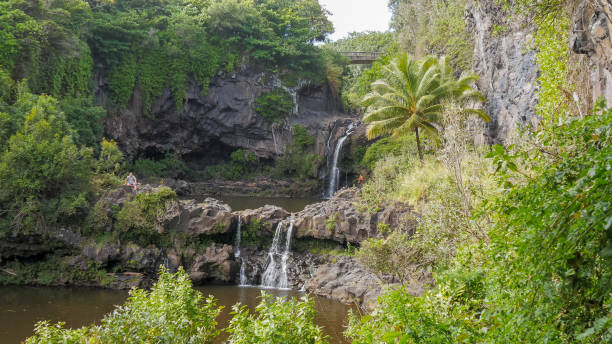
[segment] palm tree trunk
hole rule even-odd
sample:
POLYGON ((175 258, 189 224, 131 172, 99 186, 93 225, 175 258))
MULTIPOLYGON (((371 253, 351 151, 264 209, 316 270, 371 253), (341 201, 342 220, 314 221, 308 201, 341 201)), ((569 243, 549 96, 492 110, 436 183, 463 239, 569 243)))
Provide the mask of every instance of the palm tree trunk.
POLYGON ((415 126, 416 141, 418 153, 421 165, 422 167, 423 165, 423 157, 420 142, 419 134, 419 130, 418 125, 416 128, 415 126))

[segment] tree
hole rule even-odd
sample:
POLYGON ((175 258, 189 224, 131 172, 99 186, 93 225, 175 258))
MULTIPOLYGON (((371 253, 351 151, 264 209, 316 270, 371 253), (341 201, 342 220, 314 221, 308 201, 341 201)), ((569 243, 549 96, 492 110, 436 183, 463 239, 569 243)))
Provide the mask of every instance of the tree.
POLYGON ((6 223, 0 223, 0 227, 7 227, 25 231, 44 229, 48 224, 65 223, 71 219, 79 218, 89 206, 87 199, 87 191, 93 163, 92 150, 86 147, 79 148, 74 142, 71 135, 73 131, 65 117, 64 113, 58 110, 57 101, 49 96, 39 96, 33 103, 17 133, 11 136, 6 145, 6 150, 0 153, 0 206, 6 214, 6 223))
MULTIPOLYGON (((442 101, 451 98, 458 99, 462 104, 467 105, 468 101, 484 101, 484 96, 478 92, 473 90, 470 84, 478 78, 475 74, 469 74, 457 80, 454 78, 452 69, 446 62, 445 58, 438 59, 433 57, 417 60, 405 54, 401 54, 395 58, 387 65, 383 66, 381 72, 382 78, 372 83, 371 87, 373 91, 364 97, 363 102, 367 107, 367 111, 362 121, 369 124, 367 135, 369 139, 383 135, 403 136, 413 131, 415 132, 418 153, 422 164, 423 158, 420 140, 419 129, 436 138, 440 127, 438 123, 441 118, 441 112, 443 108, 442 101)), ((488 116, 480 110, 463 107, 461 112, 478 113, 485 121, 489 120, 488 116)))

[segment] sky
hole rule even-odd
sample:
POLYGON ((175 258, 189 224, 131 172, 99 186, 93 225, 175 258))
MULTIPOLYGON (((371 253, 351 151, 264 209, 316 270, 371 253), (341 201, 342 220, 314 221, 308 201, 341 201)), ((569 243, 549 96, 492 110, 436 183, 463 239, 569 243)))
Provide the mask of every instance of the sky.
POLYGON ((358 31, 386 31, 389 27, 391 13, 387 6, 388 0, 319 0, 319 3, 332 13, 329 19, 333 22, 336 32, 329 37, 331 40, 335 40, 346 37, 349 32, 358 31))

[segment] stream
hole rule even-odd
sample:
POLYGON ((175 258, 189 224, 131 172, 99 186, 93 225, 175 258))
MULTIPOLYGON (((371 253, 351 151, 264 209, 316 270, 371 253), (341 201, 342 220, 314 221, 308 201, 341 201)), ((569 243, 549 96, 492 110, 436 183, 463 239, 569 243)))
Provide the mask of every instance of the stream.
MULTIPOLYGON (((105 314, 113 310, 115 305, 119 305, 124 302, 128 295, 127 291, 123 291, 89 288, 33 287, 0 287, 0 343, 19 343, 32 334, 35 323, 40 320, 61 321, 65 322, 67 327, 76 328, 94 323, 99 323, 105 314)), ((222 286, 200 286, 195 288, 205 295, 214 295, 220 305, 225 306, 221 314, 217 319, 221 328, 227 326, 230 316, 231 306, 238 302, 245 304, 252 310, 258 303, 261 289, 254 287, 222 286)), ((346 322, 346 316, 350 307, 329 299, 315 297, 315 305, 317 312, 315 323, 323 327, 324 333, 330 337, 330 343, 335 344, 347 343, 342 334, 346 322)), ((299 297, 304 294, 298 291, 280 290, 266 290, 266 292, 280 296, 292 296, 299 297)), ((226 334, 217 339, 216 343, 223 343, 226 334)))

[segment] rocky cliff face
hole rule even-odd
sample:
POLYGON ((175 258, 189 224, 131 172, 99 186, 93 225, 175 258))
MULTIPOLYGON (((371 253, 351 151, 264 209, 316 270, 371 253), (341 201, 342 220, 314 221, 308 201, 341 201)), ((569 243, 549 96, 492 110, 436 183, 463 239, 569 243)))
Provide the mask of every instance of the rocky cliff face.
POLYGON ((486 110, 491 116, 491 121, 487 126, 483 137, 476 138, 477 142, 483 144, 504 141, 519 125, 536 124, 538 120, 535 113, 538 69, 535 57, 536 52, 529 48, 533 29, 524 18, 508 22, 503 19, 507 15, 496 1, 486 0, 470 2, 466 9, 466 17, 468 28, 474 35, 474 71, 481 76, 477 83, 477 87, 487 97, 486 110), (496 25, 500 25, 504 30, 495 30, 496 25))
MULTIPOLYGON (((136 89, 127 107, 117 112, 105 122, 107 135, 116 140, 124 153, 131 157, 156 157, 168 152, 175 152, 189 162, 203 165, 227 158, 232 151, 239 148, 248 149, 260 157, 269 159, 283 153, 292 140, 291 124, 301 124, 316 138, 314 152, 323 156, 327 139, 336 121, 345 120, 347 116, 342 113, 339 98, 332 93, 328 86, 302 81, 288 91, 293 95, 294 109, 285 124, 275 125, 254 112, 255 100, 259 95, 281 85, 276 76, 249 68, 244 68, 232 75, 215 77, 211 82, 209 92, 203 97, 201 88, 193 84, 189 87, 183 107, 176 110, 175 101, 169 90, 165 90, 162 96, 154 101, 150 112, 145 109, 141 92, 136 89)), ((107 104, 109 97, 108 86, 103 77, 99 75, 95 92, 98 103, 107 104)))
POLYGON ((574 14, 572 32, 570 43, 572 50, 577 54, 584 54, 588 56, 588 72, 589 80, 591 85, 593 102, 602 96, 606 98, 609 104, 612 104, 612 2, 609 0, 593 0, 589 1, 583 0, 578 5, 574 14))
MULTIPOLYGON (((504 142, 518 126, 538 123, 538 118, 535 111, 537 103, 538 78, 539 71, 534 50, 530 48, 534 27, 527 18, 521 18, 515 15, 507 21, 506 14, 495 0, 469 1, 465 11, 469 30, 474 34, 474 71, 481 76, 476 86, 487 96, 486 109, 491 116, 491 121, 486 127, 484 136, 475 138, 478 143, 504 142)), ((573 22, 569 48, 576 54, 585 54, 589 60, 583 65, 581 60, 573 72, 581 99, 585 95, 592 95, 592 99, 584 99, 586 107, 601 96, 612 102, 612 2, 608 0, 575 0, 567 3, 573 22)), ((569 59, 579 61, 574 54, 569 59)))

